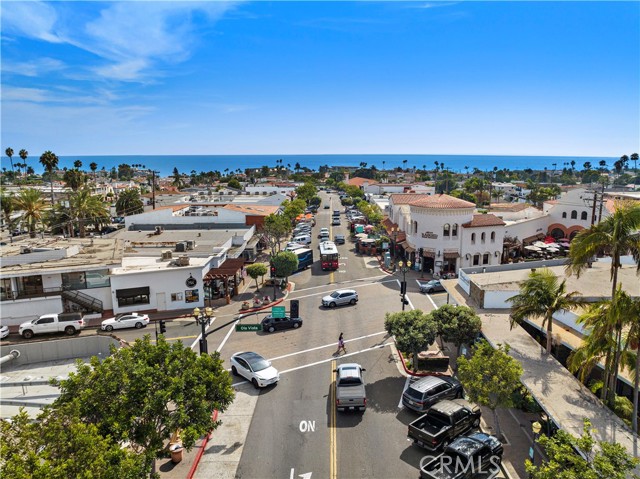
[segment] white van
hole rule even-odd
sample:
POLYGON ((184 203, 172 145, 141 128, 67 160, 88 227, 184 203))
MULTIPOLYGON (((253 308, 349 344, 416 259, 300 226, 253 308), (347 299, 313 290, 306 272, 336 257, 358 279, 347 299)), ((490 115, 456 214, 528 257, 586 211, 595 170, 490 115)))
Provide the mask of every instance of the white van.
POLYGON ((312 242, 311 237, 309 234, 302 234, 295 236, 293 239, 294 242, 306 245, 308 245, 312 242))

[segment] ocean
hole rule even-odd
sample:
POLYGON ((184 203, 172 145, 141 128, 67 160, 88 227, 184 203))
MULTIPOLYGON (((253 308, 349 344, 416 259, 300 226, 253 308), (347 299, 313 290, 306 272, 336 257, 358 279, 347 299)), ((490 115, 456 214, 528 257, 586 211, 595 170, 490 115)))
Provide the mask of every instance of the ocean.
MULTIPOLYGON (((73 168, 74 161, 81 160, 83 169, 89 171, 89 163, 96 162, 100 171, 103 167, 108 170, 121 164, 138 165, 160 172, 161 177, 170 175, 175 167, 182 173, 190 174, 193 169, 197 172, 218 170, 224 173, 226 168, 233 172, 239 168, 242 172, 247 168, 259 168, 265 165, 273 167, 277 165, 276 161, 282 159, 282 165, 293 169, 298 162, 300 166, 316 170, 322 165, 337 166, 358 166, 362 163, 381 169, 389 169, 398 167, 434 169, 436 161, 450 171, 464 173, 475 168, 485 171, 490 171, 495 167, 502 169, 520 170, 530 168, 534 170, 553 169, 561 170, 565 165, 570 168, 570 162, 575 160, 575 169, 582 170, 585 162, 591 162, 593 168, 597 167, 601 160, 605 160, 610 168, 617 158, 609 157, 516 156, 466 155, 407 155, 395 154, 379 155, 375 154, 355 155, 330 154, 330 155, 131 155, 105 156, 59 156, 59 168, 73 168)), ((43 171, 37 156, 27 158, 27 164, 33 167, 36 172, 43 171)), ((8 158, 2 157, 2 166, 11 169, 8 158)), ((14 163, 21 161, 16 152, 13 159, 14 163)))

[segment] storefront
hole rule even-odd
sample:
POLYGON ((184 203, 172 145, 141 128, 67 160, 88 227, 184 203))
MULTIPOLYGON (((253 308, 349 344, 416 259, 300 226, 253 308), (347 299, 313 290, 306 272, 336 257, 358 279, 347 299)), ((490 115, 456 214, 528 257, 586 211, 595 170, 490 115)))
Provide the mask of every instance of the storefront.
POLYGON ((244 279, 246 275, 244 266, 245 262, 244 258, 226 259, 219 268, 211 268, 204 277, 205 293, 206 299, 213 300, 221 298, 225 298, 228 304, 232 298, 237 295, 240 282, 244 283, 244 279))

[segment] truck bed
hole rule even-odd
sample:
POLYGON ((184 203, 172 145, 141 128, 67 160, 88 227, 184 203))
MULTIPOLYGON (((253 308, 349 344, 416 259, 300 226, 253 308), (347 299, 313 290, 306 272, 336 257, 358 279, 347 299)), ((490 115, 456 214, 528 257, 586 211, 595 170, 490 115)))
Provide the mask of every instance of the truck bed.
POLYGON ((341 386, 336 388, 336 398, 339 402, 338 408, 349 407, 361 407, 365 406, 366 391, 364 385, 350 385, 348 386, 341 386))

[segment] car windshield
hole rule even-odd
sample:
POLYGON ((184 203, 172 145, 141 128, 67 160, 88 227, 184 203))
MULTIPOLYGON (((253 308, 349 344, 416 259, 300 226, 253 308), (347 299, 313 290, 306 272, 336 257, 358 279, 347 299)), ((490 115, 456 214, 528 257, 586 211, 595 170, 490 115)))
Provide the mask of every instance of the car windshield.
POLYGON ((337 292, 334 292, 329 296, 333 298, 338 298, 340 295, 340 293, 336 291, 337 292))
POLYGON ((249 363, 253 371, 260 371, 266 369, 271 366, 271 363, 265 359, 260 357, 256 357, 249 359, 249 363))

